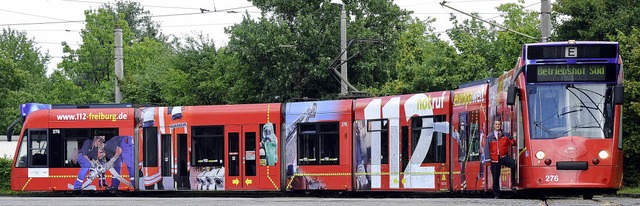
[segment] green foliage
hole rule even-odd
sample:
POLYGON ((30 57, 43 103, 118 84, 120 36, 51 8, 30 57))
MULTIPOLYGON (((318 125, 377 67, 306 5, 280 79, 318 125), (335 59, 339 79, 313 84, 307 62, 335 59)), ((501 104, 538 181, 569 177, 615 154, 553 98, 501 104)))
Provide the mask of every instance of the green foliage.
POLYGON ((19 104, 27 102, 38 102, 44 100, 48 89, 47 87, 45 73, 46 70, 45 65, 49 58, 47 54, 42 55, 32 39, 27 38, 26 33, 10 29, 3 29, 0 35, 0 95, 3 99, 0 103, 0 110, 3 114, 0 118, 0 125, 7 126, 19 117, 19 104))
POLYGON ((152 20, 150 12, 145 10, 139 2, 132 1, 126 0, 128 1, 116 1, 114 7, 110 4, 105 4, 104 6, 107 10, 114 11, 118 14, 124 14, 124 19, 131 30, 135 36, 135 40, 144 40, 145 38, 159 41, 163 41, 167 39, 167 37, 161 35, 159 30, 160 24, 152 20))
MULTIPOLYGON (((77 85, 85 90, 91 91, 91 95, 87 103, 102 103, 113 102, 114 98, 114 81, 115 76, 114 69, 114 28, 119 24, 123 31, 123 42, 129 42, 133 39, 133 34, 124 20, 116 20, 115 16, 112 11, 104 8, 100 8, 95 11, 85 11, 86 26, 81 33, 83 43, 78 50, 72 50, 68 45, 64 45, 64 52, 69 53, 58 66, 63 69, 64 73, 77 85)), ((120 18, 124 18, 124 14, 119 14, 120 18)))
POLYGON ((606 40, 607 35, 616 36, 618 31, 626 33, 630 33, 632 26, 636 26, 640 25, 640 18, 636 17, 640 15, 640 11, 637 0, 611 0, 607 1, 599 0, 583 0, 579 1, 565 0, 557 0, 553 5, 553 10, 558 18, 557 26, 555 28, 557 35, 557 40, 562 41, 571 39, 578 40, 606 40))
POLYGON ((0 191, 5 191, 10 190, 10 186, 11 168, 12 160, 7 158, 1 157, 0 158, 0 191))
POLYGON ((640 51, 640 31, 637 27, 633 27, 629 34, 617 30, 618 36, 609 36, 612 40, 619 41, 620 45, 620 52, 624 63, 625 85, 625 103, 623 106, 623 134, 625 162, 625 185, 634 186, 640 186, 640 133, 638 133, 640 127, 637 123, 640 119, 640 82, 640 51))
MULTIPOLYGON (((429 24, 433 22, 433 18, 426 21, 415 20, 411 22, 407 30, 402 33, 397 44, 399 46, 396 63, 393 67, 397 75, 394 80, 386 83, 380 91, 374 92, 381 95, 386 94, 410 93, 422 91, 435 91, 453 87, 454 82, 459 81, 459 77, 455 75, 456 71, 455 67, 453 67, 455 58, 457 54, 455 49, 446 42, 439 39, 437 35, 432 33, 433 29, 429 24)), ((373 87, 371 91, 376 91, 373 87)))
POLYGON ((77 92, 64 94, 67 98, 61 101, 68 101, 86 103, 108 103, 114 101, 114 81, 115 77, 114 68, 114 28, 121 28, 123 33, 123 47, 126 58, 124 58, 124 66, 126 71, 120 86, 126 101, 134 103, 156 103, 161 100, 158 90, 159 86, 155 84, 156 72, 161 72, 168 68, 171 54, 171 49, 165 41, 166 37, 160 35, 158 29, 159 24, 151 20, 149 12, 144 10, 138 2, 117 2, 115 6, 106 4, 95 10, 85 11, 86 27, 80 32, 84 42, 77 51, 72 49, 63 41, 64 50, 67 54, 59 65, 62 71, 50 81, 60 84, 53 87, 58 90, 70 89, 77 92), (66 77, 72 81, 73 85, 59 81, 66 77))
MULTIPOLYGON (((240 94, 244 102, 263 102, 284 101, 294 98, 307 97, 324 99, 334 98, 339 89, 339 80, 327 69, 338 63, 333 61, 340 55, 340 7, 323 1, 306 1, 302 2, 269 0, 256 0, 253 4, 265 11, 274 11, 268 15, 264 13, 258 21, 251 20, 248 14, 244 21, 227 29, 230 36, 227 50, 239 58, 239 65, 236 70, 237 82, 231 90, 235 94, 240 94)), ((349 14, 347 27, 348 39, 369 39, 384 40, 386 47, 372 45, 356 41, 348 49, 349 81, 360 89, 382 85, 394 75, 389 68, 393 68, 393 61, 389 61, 395 56, 395 44, 409 17, 408 12, 401 10, 390 1, 386 0, 365 1, 361 0, 345 1, 345 8, 349 14)))

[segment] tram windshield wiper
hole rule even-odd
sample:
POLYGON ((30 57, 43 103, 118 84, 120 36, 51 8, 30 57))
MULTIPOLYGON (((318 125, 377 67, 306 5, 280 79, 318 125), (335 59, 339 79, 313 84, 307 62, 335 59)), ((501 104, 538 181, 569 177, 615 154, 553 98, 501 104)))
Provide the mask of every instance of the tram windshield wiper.
POLYGON ((596 94, 604 99, 604 95, 598 93, 587 89, 575 87, 573 84, 569 84, 566 86, 566 90, 573 95, 579 101, 581 105, 576 105, 577 107, 582 108, 586 108, 590 115, 593 119, 598 125, 599 128, 602 128, 602 126, 598 120, 598 119, 593 113, 590 109, 595 109, 599 112, 601 116, 604 114, 602 110, 598 107, 591 107, 587 106, 581 97, 573 91, 570 89, 574 89, 581 93, 589 100, 592 105, 599 105, 584 91, 587 91, 596 94))
POLYGON ((541 121, 534 121, 534 126, 538 128, 546 133, 547 133, 549 139, 550 138, 555 138, 556 136, 553 131, 552 131, 545 127, 541 121))

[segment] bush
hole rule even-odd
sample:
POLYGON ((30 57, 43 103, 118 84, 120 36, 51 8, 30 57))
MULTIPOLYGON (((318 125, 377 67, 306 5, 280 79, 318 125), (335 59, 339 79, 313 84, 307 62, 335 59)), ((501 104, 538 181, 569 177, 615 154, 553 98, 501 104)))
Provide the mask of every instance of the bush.
POLYGON ((7 158, 0 157, 0 191, 6 191, 10 190, 10 182, 11 168, 12 160, 7 158))

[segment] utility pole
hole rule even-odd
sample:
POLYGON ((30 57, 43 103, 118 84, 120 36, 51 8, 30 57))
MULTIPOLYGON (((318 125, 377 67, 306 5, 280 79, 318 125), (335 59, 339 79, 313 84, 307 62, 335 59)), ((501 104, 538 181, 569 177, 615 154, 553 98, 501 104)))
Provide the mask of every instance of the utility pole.
POLYGON ((122 98, 122 94, 118 85, 120 80, 123 78, 123 54, 122 33, 122 29, 116 27, 115 32, 115 65, 115 103, 117 104, 121 102, 122 98))
POLYGON ((342 65, 341 66, 341 76, 343 77, 341 83, 341 94, 345 96, 349 94, 347 84, 347 78, 348 80, 347 72, 348 74, 347 67, 347 44, 346 17, 346 13, 344 3, 342 3, 341 6, 341 19, 340 23, 341 29, 340 36, 341 34, 341 54, 342 52, 341 61, 342 65))
POLYGON ((550 35, 551 31, 550 21, 551 5, 550 0, 541 0, 541 23, 540 27, 541 31, 541 42, 548 42, 549 40, 550 35))

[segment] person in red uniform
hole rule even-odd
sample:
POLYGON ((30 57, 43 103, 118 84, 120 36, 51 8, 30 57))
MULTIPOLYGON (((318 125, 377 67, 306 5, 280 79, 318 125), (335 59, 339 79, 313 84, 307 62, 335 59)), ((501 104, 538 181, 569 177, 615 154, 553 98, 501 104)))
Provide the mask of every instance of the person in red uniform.
POLYGON ((515 140, 507 133, 503 133, 502 129, 502 125, 500 120, 495 120, 493 126, 494 131, 487 136, 486 147, 490 149, 491 163, 491 169, 493 181, 493 191, 495 199, 500 197, 500 188, 499 184, 500 180, 501 168, 503 165, 511 169, 511 179, 512 184, 515 180, 515 169, 516 165, 515 161, 508 153, 511 146, 515 144, 515 140))

